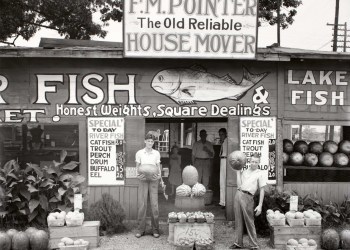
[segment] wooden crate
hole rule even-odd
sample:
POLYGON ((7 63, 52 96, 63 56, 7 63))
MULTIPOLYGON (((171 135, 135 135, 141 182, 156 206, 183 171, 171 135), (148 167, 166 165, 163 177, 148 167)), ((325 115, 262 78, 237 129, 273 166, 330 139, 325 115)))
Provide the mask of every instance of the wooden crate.
POLYGON ((192 237, 196 235, 199 236, 204 236, 204 237, 209 233, 212 240, 214 240, 214 223, 182 223, 176 222, 178 223, 169 223, 169 230, 168 241, 170 244, 174 244, 176 239, 178 235, 175 234, 177 234, 186 231, 186 233, 192 236, 192 237))
POLYGON ((270 241, 272 246, 277 249, 286 249, 286 244, 289 239, 293 238, 297 240, 302 239, 300 238, 313 239, 316 241, 318 247, 320 248, 321 244, 321 226, 292 226, 294 227, 286 226, 270 226, 270 241))
POLYGON ((66 227, 68 226, 60 227, 49 227, 50 241, 50 248, 53 249, 58 248, 57 246, 60 241, 63 237, 68 237, 74 240, 81 239, 83 239, 89 242, 89 246, 92 247, 98 247, 99 243, 99 231, 100 221, 85 221, 82 226, 74 227, 66 227))
POLYGON ((176 207, 178 211, 188 212, 189 211, 203 211, 205 207, 205 198, 203 197, 186 197, 176 196, 175 201, 175 207, 176 207))

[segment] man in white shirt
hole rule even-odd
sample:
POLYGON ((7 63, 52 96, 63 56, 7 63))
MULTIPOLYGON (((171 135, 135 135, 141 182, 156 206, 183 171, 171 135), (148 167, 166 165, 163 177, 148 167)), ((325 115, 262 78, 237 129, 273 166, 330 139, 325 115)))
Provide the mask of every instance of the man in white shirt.
POLYGON ((153 134, 147 134, 145 137, 145 147, 137 152, 135 158, 139 181, 139 190, 141 197, 140 202, 140 206, 138 212, 138 231, 135 236, 139 238, 145 234, 146 222, 147 201, 149 192, 152 211, 151 222, 152 220, 153 236, 157 239, 159 236, 159 220, 158 197, 158 189, 161 170, 160 169, 160 155, 159 151, 153 149, 154 139, 153 134), (151 180, 147 180, 144 174, 140 174, 138 171, 141 165, 153 165, 158 171, 158 173, 152 176, 151 180))
POLYGON ((206 130, 201 130, 200 133, 200 137, 201 139, 193 144, 192 151, 192 163, 196 168, 198 172, 198 181, 201 183, 208 189, 210 172, 211 168, 212 160, 214 156, 214 151, 212 143, 206 140, 207 136, 206 130))
POLYGON ((260 162, 260 157, 256 152, 251 156, 250 166, 247 170, 243 171, 237 171, 237 184, 238 188, 234 200, 234 208, 235 222, 236 238, 233 245, 229 249, 238 249, 243 248, 243 222, 247 228, 250 244, 251 244, 250 249, 259 249, 256 231, 254 223, 254 213, 255 211, 255 216, 259 216, 261 214, 264 197, 264 187, 266 184, 266 179, 263 174, 263 171, 257 168, 260 162), (258 206, 254 209, 254 195, 258 189, 260 191, 259 202, 258 206))
POLYGON ((224 210, 225 206, 225 201, 226 179, 226 168, 227 154, 228 148, 227 150, 228 145, 227 140, 227 131, 225 128, 221 128, 219 131, 220 142, 221 144, 220 157, 220 200, 219 204, 224 210))

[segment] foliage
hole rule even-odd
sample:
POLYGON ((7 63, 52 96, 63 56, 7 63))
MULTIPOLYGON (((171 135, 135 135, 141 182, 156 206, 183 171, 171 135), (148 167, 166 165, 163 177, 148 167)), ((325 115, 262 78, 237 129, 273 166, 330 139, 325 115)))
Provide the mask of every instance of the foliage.
POLYGON ((62 0, 58 1, 52 0, 0 0, 0 43, 5 43, 14 45, 17 38, 21 36, 23 39, 28 40, 42 27, 55 30, 67 39, 90 39, 94 34, 102 38, 106 36, 106 32, 100 24, 96 23, 93 19, 93 14, 98 12, 102 15, 100 18, 104 26, 111 20, 120 22, 122 19, 122 13, 123 5, 121 0, 62 0), (13 40, 10 42, 6 41, 13 40))
POLYGON ((99 220, 101 224, 100 223, 101 230, 105 231, 108 235, 122 232, 125 230, 125 226, 122 221, 126 218, 125 212, 119 201, 115 200, 110 194, 104 193, 101 199, 96 202, 92 204, 87 213, 87 218, 90 220, 99 220))
POLYGON ((294 18, 297 13, 297 12, 296 8, 302 4, 302 0, 259 0, 259 7, 258 12, 259 20, 259 24, 260 26, 262 22, 266 22, 270 25, 276 25, 278 20, 277 13, 279 3, 281 3, 280 14, 280 18, 279 18, 282 29, 285 29, 294 22, 294 18))
POLYGON ((83 185, 85 178, 73 170, 80 164, 73 161, 67 164, 62 161, 54 166, 44 167, 42 170, 38 165, 29 163, 23 168, 15 160, 11 160, 4 165, 0 172, 0 185, 4 191, 4 198, 0 203, 0 209, 2 217, 2 223, 11 224, 15 226, 22 227, 27 224, 31 224, 46 225, 46 219, 49 212, 56 208, 67 211, 71 210, 74 204, 74 193, 81 193, 85 195, 86 191, 83 185))

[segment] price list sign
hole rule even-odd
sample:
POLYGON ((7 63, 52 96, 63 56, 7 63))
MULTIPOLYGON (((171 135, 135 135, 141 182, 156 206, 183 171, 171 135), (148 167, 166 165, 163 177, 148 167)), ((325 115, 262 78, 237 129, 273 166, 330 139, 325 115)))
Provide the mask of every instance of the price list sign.
POLYGON ((89 186, 124 185, 125 177, 124 164, 125 160, 124 143, 124 133, 125 123, 124 118, 114 117, 88 117, 87 122, 88 144, 88 174, 89 186))
POLYGON ((260 160, 259 169, 263 170, 266 175, 266 179, 269 184, 276 184, 276 152, 275 148, 276 142, 276 117, 241 117, 240 122, 240 150, 246 154, 247 158, 247 163, 245 169, 249 167, 252 154, 257 153, 260 155, 260 160))

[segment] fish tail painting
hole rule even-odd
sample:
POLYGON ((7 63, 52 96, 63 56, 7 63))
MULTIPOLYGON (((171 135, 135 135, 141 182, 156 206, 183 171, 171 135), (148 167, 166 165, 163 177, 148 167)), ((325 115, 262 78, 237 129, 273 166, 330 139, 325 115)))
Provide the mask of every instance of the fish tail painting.
POLYGON ((180 105, 189 104, 194 104, 197 102, 204 102, 215 101, 225 99, 229 99, 237 101, 243 97, 249 90, 269 74, 268 72, 257 74, 250 73, 247 68, 243 67, 243 75, 242 80, 238 83, 228 74, 221 77, 208 72, 205 68, 195 65, 189 68, 175 68, 162 70, 155 75, 152 80, 151 87, 156 91, 167 96, 180 105))

